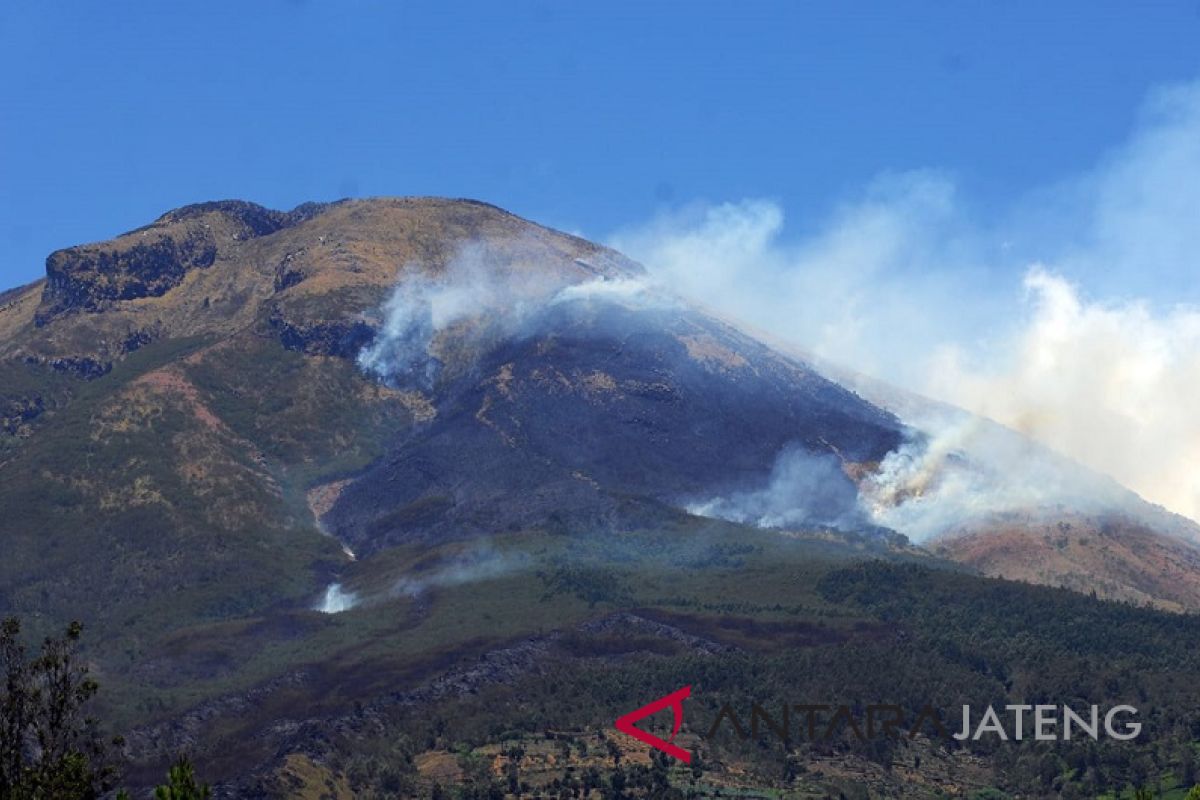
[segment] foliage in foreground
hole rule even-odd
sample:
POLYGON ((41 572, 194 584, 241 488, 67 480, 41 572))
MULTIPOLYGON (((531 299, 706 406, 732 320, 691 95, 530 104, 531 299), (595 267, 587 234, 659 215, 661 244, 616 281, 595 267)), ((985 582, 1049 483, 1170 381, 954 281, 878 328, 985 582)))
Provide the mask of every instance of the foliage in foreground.
MULTIPOLYGON (((0 800, 24 800, 28 798, 55 798, 87 800, 112 788, 118 772, 106 755, 109 744, 100 733, 98 722, 84 712, 99 686, 89 676, 87 666, 77 659, 76 648, 83 628, 77 621, 70 624, 61 638, 46 638, 37 655, 31 658, 20 638, 20 623, 13 617, 0 622, 0 666, 5 680, 0 697, 0 800)), ((110 743, 120 746, 119 738, 110 743)))
POLYGON ((207 800, 211 795, 209 785, 198 783, 194 773, 194 769, 188 759, 181 757, 169 770, 168 783, 157 787, 155 794, 156 800, 207 800))

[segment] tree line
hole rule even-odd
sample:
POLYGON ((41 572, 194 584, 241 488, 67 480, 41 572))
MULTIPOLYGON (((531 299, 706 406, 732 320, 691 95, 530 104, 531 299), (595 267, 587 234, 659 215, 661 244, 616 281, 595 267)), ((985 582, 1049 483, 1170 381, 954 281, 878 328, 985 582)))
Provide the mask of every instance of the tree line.
MULTIPOLYGON (((121 773, 119 752, 124 743, 120 736, 106 736, 99 721, 87 711, 99 688, 77 651, 83 628, 79 622, 71 622, 60 637, 46 637, 37 651, 31 653, 22 638, 20 621, 11 617, 0 620, 0 671, 4 675, 0 693, 0 800, 94 800, 117 788, 121 773)), ((212 795, 209 787, 197 780, 191 763, 181 756, 168 772, 167 782, 155 789, 156 800, 204 800, 212 795)), ((117 793, 118 800, 128 800, 129 794, 123 790, 117 793)))

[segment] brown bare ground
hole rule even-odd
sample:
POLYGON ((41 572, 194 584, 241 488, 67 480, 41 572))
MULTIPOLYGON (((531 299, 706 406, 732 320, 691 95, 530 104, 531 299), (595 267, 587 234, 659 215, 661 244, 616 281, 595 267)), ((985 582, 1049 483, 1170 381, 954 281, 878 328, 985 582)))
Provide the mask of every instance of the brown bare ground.
POLYGON ((704 334, 678 337, 679 341, 686 347, 689 357, 704 364, 726 371, 746 367, 748 363, 744 356, 722 345, 711 336, 704 334))
POLYGON ((133 382, 133 386, 145 386, 155 391, 183 398, 191 408, 197 420, 212 430, 225 430, 225 425, 202 400, 196 387, 183 375, 173 368, 167 367, 144 374, 133 382))
POLYGON ((1086 593, 1095 592, 1098 597, 1153 605, 1170 611, 1200 611, 1200 547, 1154 531, 1134 521, 1116 516, 1101 518, 1071 515, 1051 521, 1012 519, 998 520, 962 535, 941 540, 933 548, 937 554, 978 569, 986 575, 1072 589, 1086 593))
POLYGON ((312 512, 315 519, 320 520, 333 506, 337 501, 345 487, 351 483, 351 479, 344 479, 318 485, 309 489, 306 494, 308 506, 312 512))

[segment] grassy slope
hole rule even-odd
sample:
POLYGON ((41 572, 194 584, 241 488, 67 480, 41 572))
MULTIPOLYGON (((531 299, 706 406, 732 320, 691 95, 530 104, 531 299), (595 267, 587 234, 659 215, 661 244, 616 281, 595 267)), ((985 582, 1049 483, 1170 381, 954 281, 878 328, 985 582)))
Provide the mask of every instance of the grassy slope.
MULTIPOLYGON (((194 682, 199 676, 237 672, 233 652, 246 644, 235 623, 271 609, 308 605, 327 573, 346 559, 335 542, 316 530, 304 501, 303 487, 327 473, 356 468, 373 456, 386 431, 408 426, 412 417, 405 403, 365 382, 350 364, 333 359, 310 359, 285 350, 273 341, 248 334, 233 347, 195 339, 148 345, 97 381, 64 383, 71 402, 37 419, 37 433, 13 448, 0 482, 0 536, 6 551, 0 570, 3 606, 27 617, 38 633, 76 616, 88 621, 94 653, 128 720, 166 709, 161 690, 194 682), (175 646, 183 631, 199 625, 226 632, 227 660, 218 645, 200 659, 195 649, 175 646)), ((23 376, 38 392, 53 393, 62 379, 46 370, 30 370, 23 376)))
MULTIPOLYGON (((105 313, 64 313, 43 326, 33 324, 43 283, 0 294, 0 413, 17 421, 0 436, 0 610, 21 615, 35 636, 82 617, 113 711, 122 723, 160 716, 205 698, 210 687, 244 686, 295 661, 311 660, 310 642, 277 644, 262 621, 307 606, 346 559, 337 543, 317 530, 306 495, 311 487, 353 472, 379 456, 387 442, 432 411, 419 395, 387 390, 364 378, 349 360, 285 350, 273 321, 277 315, 302 332, 342 323, 378 306, 400 267, 414 262, 439 270, 467 240, 487 240, 495 258, 517 271, 553 269, 565 276, 592 274, 574 260, 584 256, 604 272, 637 267, 590 243, 544 229, 487 205, 432 198, 348 202, 268 237, 237 236, 238 222, 209 207, 168 215, 151 226, 153 235, 178 237, 202 228, 216 232, 217 256, 211 267, 191 271, 167 294, 102 305, 105 313), (70 373, 76 358, 113 369, 91 381, 70 373), (282 289, 273 284, 284 265, 303 279, 282 289), (127 354, 122 343, 137 331, 154 340, 127 354), (35 401, 45 410, 28 421, 19 416, 35 401)), ((127 252, 139 246, 146 231, 140 230, 83 251, 127 252)))
POLYGON ((1189 542, 1174 538, 1117 514, 1099 518, 1064 513, 1053 522, 1016 519, 1007 524, 1002 519, 988 526, 982 533, 972 532, 938 541, 934 546, 939 554, 987 574, 1049 585, 1063 586, 1085 593, 1095 592, 1099 597, 1154 604, 1175 611, 1200 608, 1200 549, 1189 542))
MULTIPOLYGON (((199 696, 231 691, 298 665, 309 665, 303 680, 206 725, 197 753, 210 776, 228 780, 290 748, 292 774, 311 744, 259 736, 282 719, 323 718, 321 741, 333 740, 333 749, 305 768, 365 796, 398 779, 417 795, 429 791, 433 774, 419 765, 503 760, 502 752, 518 745, 530 753, 521 769, 534 784, 568 777, 546 730, 569 731, 572 748, 590 742, 592 756, 575 762, 577 776, 589 765, 610 776, 615 764, 596 755, 615 716, 687 683, 697 687, 691 718, 711 719, 724 701, 746 710, 752 701, 895 702, 913 711, 927 701, 944 708, 1040 700, 1073 704, 1131 702, 1141 707, 1148 734, 1138 748, 1107 742, 1093 748, 1035 744, 948 750, 924 739, 878 750, 843 741, 826 747, 799 743, 789 756, 774 745, 690 739, 707 765, 701 779, 680 768, 670 774, 676 784, 777 791, 796 797, 871 791, 923 797, 996 785, 1031 796, 1100 789, 1087 763, 1098 763, 1108 787, 1127 785, 1142 771, 1171 787, 1179 747, 1199 737, 1197 705, 1188 688, 1200 680, 1200 619, 1089 599, 1074 593, 970 576, 923 558, 861 562, 882 553, 812 537, 791 537, 682 518, 665 528, 598 538, 529 531, 429 550, 402 549, 345 570, 345 584, 369 599, 366 605, 335 616, 291 610, 253 622, 257 646, 240 651, 241 672, 188 687, 199 696), (443 673, 478 663, 480 655, 558 630, 566 632, 539 662, 538 673, 514 677, 408 709, 377 702, 393 693, 415 691, 443 673), (637 631, 577 632, 578 625, 623 609, 740 650, 711 657, 637 631), (480 560, 511 565, 468 583, 431 583, 419 598, 385 595, 399 578, 425 579, 480 560), (370 733, 349 733, 344 723, 358 703, 372 708, 370 733)), ((199 629, 185 635, 200 653, 210 651, 211 642, 199 629)), ((615 738, 635 764, 645 750, 615 738)), ((215 640, 237 641, 230 631, 212 631, 215 640)))
MULTIPOLYGON (((358 702, 412 687, 494 648, 625 607, 743 649, 752 655, 712 661, 668 649, 647 657, 644 642, 581 641, 554 679, 486 689, 482 698, 440 704, 432 717, 395 719, 395 733, 417 750, 495 748, 498 727, 514 727, 527 739, 551 724, 587 728, 657 691, 700 674, 742 702, 747 668, 771 682, 766 694, 895 697, 897 674, 906 696, 949 689, 965 697, 1107 696, 1133 691, 1159 706, 1162 729, 1174 736, 1188 709, 1169 710, 1174 689, 1193 675, 1197 634, 1179 618, 945 572, 830 573, 851 559, 880 553, 819 536, 794 539, 681 517, 664 529, 620 534, 602 539, 529 531, 494 539, 487 552, 519 566, 477 581, 437 587, 419 601, 403 596, 332 617, 305 610, 326 577, 337 571, 349 589, 375 595, 405 576, 429 575, 463 557, 463 542, 435 552, 400 547, 366 563, 348 564, 334 542, 315 531, 304 507, 303 488, 355 469, 378 454, 379 439, 410 424, 413 400, 378 393, 345 362, 300 357, 250 334, 229 348, 193 340, 145 348, 98 382, 71 384, 72 398, 5 466, 3 535, 13 557, 4 561, 6 602, 51 608, 42 621, 88 609, 111 711, 124 723, 170 715, 212 697, 236 693, 303 666, 315 676, 246 713, 220 718, 203 735, 237 758, 209 758, 214 776, 229 775, 270 753, 252 747, 261 726, 296 713, 337 716, 358 702), (144 376, 169 366, 195 388, 198 399, 145 384, 144 376), (847 683, 847 669, 860 662, 886 664, 888 669, 847 683), (223 476, 220 503, 203 494, 204 475, 223 476), (900 656, 880 628, 913 636, 900 656), (633 649, 617 663, 591 661, 593 651, 618 652, 633 649), (152 592, 171 599, 146 611, 139 597, 152 592), (176 569, 188 570, 187 588, 171 591, 176 569), (117 507, 102 510, 105 494, 125 490, 117 507), (213 429, 197 414, 197 401, 221 423, 213 429), (168 548, 159 532, 168 524, 180 533, 168 548), (106 596, 103 606, 87 607, 86 596, 106 596), (178 466, 191 463, 199 470, 190 480, 178 466), (102 594, 115 584, 126 588, 123 595, 102 594), (442 732, 422 734, 439 718, 442 732), (1096 676, 1081 689, 1080 674, 1096 676)), ((735 747, 714 755, 716 783, 772 786, 779 762, 735 747)), ((825 764, 826 775, 795 786, 861 785, 872 773, 870 758, 811 752, 806 763, 825 764)), ((352 773, 374 746, 359 742, 339 756, 352 773)))

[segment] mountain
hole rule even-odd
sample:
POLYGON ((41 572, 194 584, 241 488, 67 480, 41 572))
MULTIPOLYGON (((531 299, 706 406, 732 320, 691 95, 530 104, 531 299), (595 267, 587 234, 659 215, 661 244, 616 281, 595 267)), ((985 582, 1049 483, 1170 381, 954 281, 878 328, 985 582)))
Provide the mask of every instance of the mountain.
MULTIPOLYGON (((46 261, 46 279, 0 294, 0 611, 21 615, 38 634, 81 616, 90 630, 88 657, 105 687, 106 716, 127 732, 133 777, 149 781, 177 751, 194 752, 228 796, 289 796, 294 785, 375 786, 390 781, 364 753, 403 747, 404 780, 428 781, 416 761, 443 763, 459 741, 495 743, 509 727, 528 733, 551 724, 549 713, 605 715, 633 698, 649 659, 664 658, 681 670, 716 657, 727 679, 775 647, 803 658, 910 648, 946 631, 977 643, 985 634, 940 619, 921 597, 1002 594, 1012 607, 982 609, 988 637, 1044 603, 1135 629, 1133 648, 1158 646, 1171 618, 978 578, 979 571, 1181 610, 1198 608, 1197 561, 1187 525, 1118 489, 1110 506, 1030 506, 1029 517, 963 514, 956 526, 970 534, 923 550, 898 533, 908 499, 936 496, 929 475, 969 474, 981 497, 1004 470, 964 442, 939 450, 940 432, 827 367, 775 348, 655 286, 642 267, 614 251, 475 201, 404 197, 306 205, 284 213, 237 200, 187 206, 107 242, 57 250, 46 261), (851 565, 881 558, 909 604, 884 608, 851 565), (630 679, 618 691, 576 686, 593 704, 566 710, 547 688, 610 672, 630 679), (476 694, 493 698, 509 717, 493 717, 471 701, 476 694), (914 463, 924 482, 890 481, 914 463), (542 699, 524 706, 511 686, 542 699)), ((1046 648, 1062 631, 1038 628, 1031 640, 1046 648)), ((1063 660, 1095 656, 1086 643, 1073 643, 1063 660)), ((941 643, 938 670, 963 668, 941 643)), ((1072 467, 1037 457, 1054 476, 1073 476, 1072 467)), ((1005 683, 985 662, 983 681, 992 692, 1005 683)), ((912 666, 914 682, 941 680, 927 667, 912 666)), ((721 774, 736 784, 744 752, 721 774)))
MULTIPOLYGON (((519 336, 464 322, 436 332, 425 345, 439 352, 437 380, 375 379, 353 357, 376 339, 389 293, 400 275, 446 276, 469 254, 489 276, 529 284, 534 300, 572 286, 615 284, 641 275, 642 268, 610 250, 529 223, 480 202, 406 199, 306 205, 286 214, 235 201, 188 206, 106 243, 69 248, 47 258, 47 279, 7 294, 0 316, 0 368, 5 372, 3 461, 5 521, 4 607, 26 612, 67 609, 121 586, 99 615, 117 626, 146 617, 145 600, 168 590, 199 620, 301 598, 346 561, 340 546, 319 531, 308 502, 317 502, 324 529, 364 555, 420 535, 509 529, 546 522, 601 524, 632 508, 750 484, 767 473, 775 453, 793 442, 846 467, 878 460, 901 441, 898 421, 798 362, 780 356, 723 324, 682 308, 642 308, 587 300, 554 306, 512 323, 527 326, 519 336), (161 566, 183 560, 194 579, 183 583, 161 566)), ((850 480, 831 472, 852 496, 850 480)))

